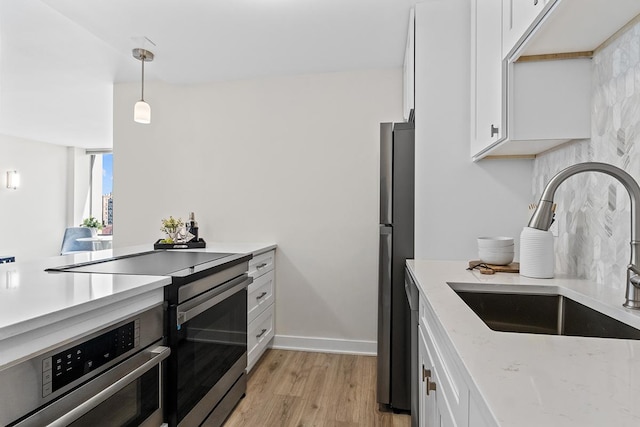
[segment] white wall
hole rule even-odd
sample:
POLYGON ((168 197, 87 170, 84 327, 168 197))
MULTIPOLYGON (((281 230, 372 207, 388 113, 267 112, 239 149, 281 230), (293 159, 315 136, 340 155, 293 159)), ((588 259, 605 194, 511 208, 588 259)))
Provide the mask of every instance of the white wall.
POLYGON ((416 5, 416 216, 415 258, 468 260, 477 259, 476 238, 480 236, 512 236, 518 239, 523 226, 529 221, 527 207, 531 200, 531 188, 532 160, 484 160, 473 164, 469 156, 470 133, 470 13, 468 0, 430 0, 416 5))
POLYGON ((14 255, 17 261, 27 261, 33 259, 58 255, 66 223, 67 183, 67 147, 0 135, 0 223, 0 255, 14 255), (6 189, 6 171, 15 169, 21 174, 21 187, 16 190, 6 189))
MULTIPOLYGON (((90 190, 90 156, 86 154, 86 150, 81 148, 73 147, 67 147, 67 188, 66 227, 78 226, 85 218, 89 217, 90 207, 90 202, 89 198, 90 190)), ((102 170, 100 165, 98 169, 94 167, 94 179, 101 179, 102 170)))
POLYGON ((186 219, 189 211, 195 211, 202 237, 208 241, 274 241, 278 244, 276 333, 280 336, 313 337, 334 340, 364 341, 365 351, 375 352, 377 305, 379 122, 402 119, 402 78, 400 69, 350 72, 187 86, 147 85, 145 95, 152 108, 152 125, 145 126, 132 122, 133 106, 139 95, 139 85, 116 84, 114 106, 114 244, 118 246, 152 242, 161 237, 159 219, 172 215, 186 219))

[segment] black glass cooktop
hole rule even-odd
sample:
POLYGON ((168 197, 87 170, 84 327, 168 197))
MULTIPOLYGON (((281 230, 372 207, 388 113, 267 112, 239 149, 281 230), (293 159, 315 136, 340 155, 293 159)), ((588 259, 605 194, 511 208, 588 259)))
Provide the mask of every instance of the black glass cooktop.
POLYGON ((197 266, 224 258, 235 254, 226 253, 188 252, 174 251, 155 251, 123 256, 85 263, 64 266, 47 269, 49 271, 84 273, 122 274, 141 275, 154 275, 169 276, 174 275, 182 270, 193 268, 197 266))

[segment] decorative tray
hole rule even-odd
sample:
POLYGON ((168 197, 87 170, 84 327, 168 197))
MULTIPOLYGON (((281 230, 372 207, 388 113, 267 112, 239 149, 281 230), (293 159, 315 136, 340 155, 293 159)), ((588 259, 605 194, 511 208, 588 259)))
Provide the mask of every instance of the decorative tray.
POLYGON ((161 249, 185 249, 202 248, 206 248, 206 242, 201 238, 196 241, 191 241, 183 243, 160 243, 162 239, 157 240, 154 244, 154 250, 161 249))

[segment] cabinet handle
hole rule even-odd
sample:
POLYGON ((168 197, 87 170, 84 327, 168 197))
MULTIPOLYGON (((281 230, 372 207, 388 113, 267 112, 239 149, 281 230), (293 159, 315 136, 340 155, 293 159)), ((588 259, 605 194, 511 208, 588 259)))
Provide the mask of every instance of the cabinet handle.
POLYGON ((431 394, 428 392, 432 391, 436 391, 436 383, 431 381, 430 378, 427 378, 426 389, 426 395, 427 395, 431 394))
POLYGON ((490 136, 493 137, 498 134, 499 130, 499 128, 494 126, 492 123, 491 126, 490 130, 491 134, 490 136))
POLYGON ((534 0, 533 5, 534 3, 534 6, 538 4, 538 0, 534 0))
POLYGON ((262 299, 266 294, 267 296, 267 292, 262 292, 258 297, 257 295, 256 300, 259 300, 262 299))
POLYGON ((268 330, 263 328, 260 334, 256 335, 256 338, 259 338, 263 336, 267 331, 268 330))
POLYGON ((255 268, 259 269, 264 267, 268 264, 266 263, 261 263, 255 266, 257 267, 255 268))
POLYGON ((426 395, 430 395, 430 391, 435 391, 436 389, 436 383, 431 381, 431 370, 425 368, 423 364, 422 367, 422 381, 424 382, 426 381, 425 387, 426 393, 426 395))
POLYGON ((425 368, 423 364, 422 369, 422 380, 423 382, 428 378, 431 376, 431 370, 425 368))

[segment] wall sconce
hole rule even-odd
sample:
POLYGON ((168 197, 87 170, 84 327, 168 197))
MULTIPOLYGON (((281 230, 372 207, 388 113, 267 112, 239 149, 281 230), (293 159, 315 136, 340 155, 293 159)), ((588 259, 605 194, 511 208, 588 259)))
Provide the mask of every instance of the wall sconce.
POLYGON ((151 120, 151 112, 150 105, 144 101, 144 63, 153 61, 154 57, 153 53, 147 50, 141 48, 137 48, 132 51, 134 57, 142 62, 141 96, 141 100, 135 103, 134 110, 134 121, 138 123, 149 124, 151 120))
POLYGON ((14 171, 7 171, 7 188, 15 190, 20 186, 20 175, 17 171, 13 170, 14 171))
POLYGON ((8 270, 7 272, 6 270, 5 283, 5 288, 8 289, 14 289, 19 287, 20 285, 20 281, 19 272, 16 270, 8 270))

